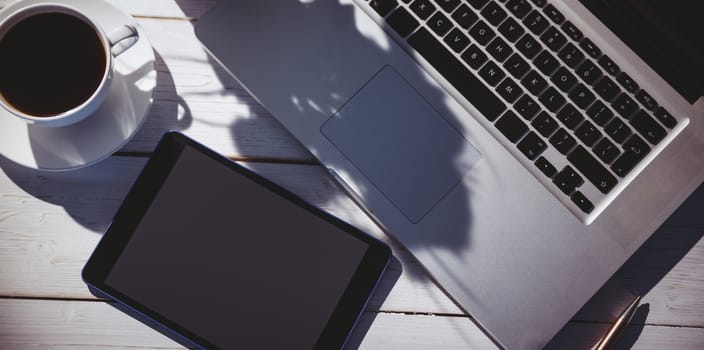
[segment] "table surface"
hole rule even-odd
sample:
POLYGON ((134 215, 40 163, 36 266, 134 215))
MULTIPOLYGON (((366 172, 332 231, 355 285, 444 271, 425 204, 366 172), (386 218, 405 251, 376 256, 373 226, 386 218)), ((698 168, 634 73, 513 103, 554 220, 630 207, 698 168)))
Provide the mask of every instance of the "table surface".
MULTIPOLYGON (((148 34, 157 54, 158 85, 154 105, 145 124, 132 141, 116 154, 92 167, 64 173, 44 173, 21 167, 6 160, 0 161, 0 349, 70 349, 123 348, 162 349, 181 348, 178 344, 125 315, 90 294, 79 276, 82 267, 160 136, 167 130, 178 130, 231 157, 316 204, 389 243, 397 258, 365 312, 351 339, 350 348, 376 349, 397 348, 497 349, 496 345, 431 280, 416 260, 401 246, 391 241, 333 183, 319 164, 298 142, 204 51, 193 32, 193 23, 215 3, 211 0, 109 0, 112 4, 133 15, 148 34)), ((550 345, 555 348, 591 348, 610 325, 629 290, 644 294, 643 303, 620 343, 622 348, 647 349, 704 349, 704 219, 701 214, 704 207, 704 185, 692 196, 573 318, 550 345)), ((0 7, 10 1, 0 0, 0 7)))

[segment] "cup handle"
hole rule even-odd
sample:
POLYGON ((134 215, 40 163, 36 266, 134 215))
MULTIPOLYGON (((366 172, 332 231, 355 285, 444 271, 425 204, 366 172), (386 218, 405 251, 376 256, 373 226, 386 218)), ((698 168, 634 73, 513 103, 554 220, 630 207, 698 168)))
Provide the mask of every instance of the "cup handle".
POLYGON ((131 25, 123 25, 109 32, 107 36, 111 46, 111 52, 113 57, 117 57, 137 43, 139 36, 137 29, 131 25))

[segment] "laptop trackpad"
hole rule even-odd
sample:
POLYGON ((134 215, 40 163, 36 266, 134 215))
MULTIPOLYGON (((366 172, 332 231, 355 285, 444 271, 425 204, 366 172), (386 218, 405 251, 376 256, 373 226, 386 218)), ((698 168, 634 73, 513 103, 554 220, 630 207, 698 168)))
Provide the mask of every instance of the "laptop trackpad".
POLYGON ((481 157, 480 153, 411 86, 393 68, 386 66, 378 73, 321 127, 321 131, 351 163, 413 223, 417 223, 455 186, 460 182, 464 175, 481 157))

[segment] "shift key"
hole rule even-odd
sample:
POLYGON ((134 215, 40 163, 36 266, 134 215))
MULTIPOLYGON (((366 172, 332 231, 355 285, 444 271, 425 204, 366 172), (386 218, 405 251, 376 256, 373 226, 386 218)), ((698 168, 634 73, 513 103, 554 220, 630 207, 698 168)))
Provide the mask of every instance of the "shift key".
POLYGON ((582 173, 595 187, 605 194, 609 193, 617 183, 617 179, 603 166, 599 162, 596 158, 589 153, 584 147, 580 145, 568 155, 569 162, 576 167, 578 171, 582 173))

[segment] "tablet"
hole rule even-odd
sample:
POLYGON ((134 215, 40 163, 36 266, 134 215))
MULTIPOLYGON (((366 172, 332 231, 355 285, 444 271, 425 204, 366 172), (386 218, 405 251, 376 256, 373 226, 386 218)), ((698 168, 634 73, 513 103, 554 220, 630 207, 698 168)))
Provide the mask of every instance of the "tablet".
POLYGON ((133 186, 83 270, 83 279, 93 291, 114 301, 124 310, 146 323, 155 323, 157 329, 191 347, 228 349, 330 349, 342 347, 390 259, 390 249, 383 243, 301 199, 290 192, 178 133, 172 132, 165 135, 133 186))

